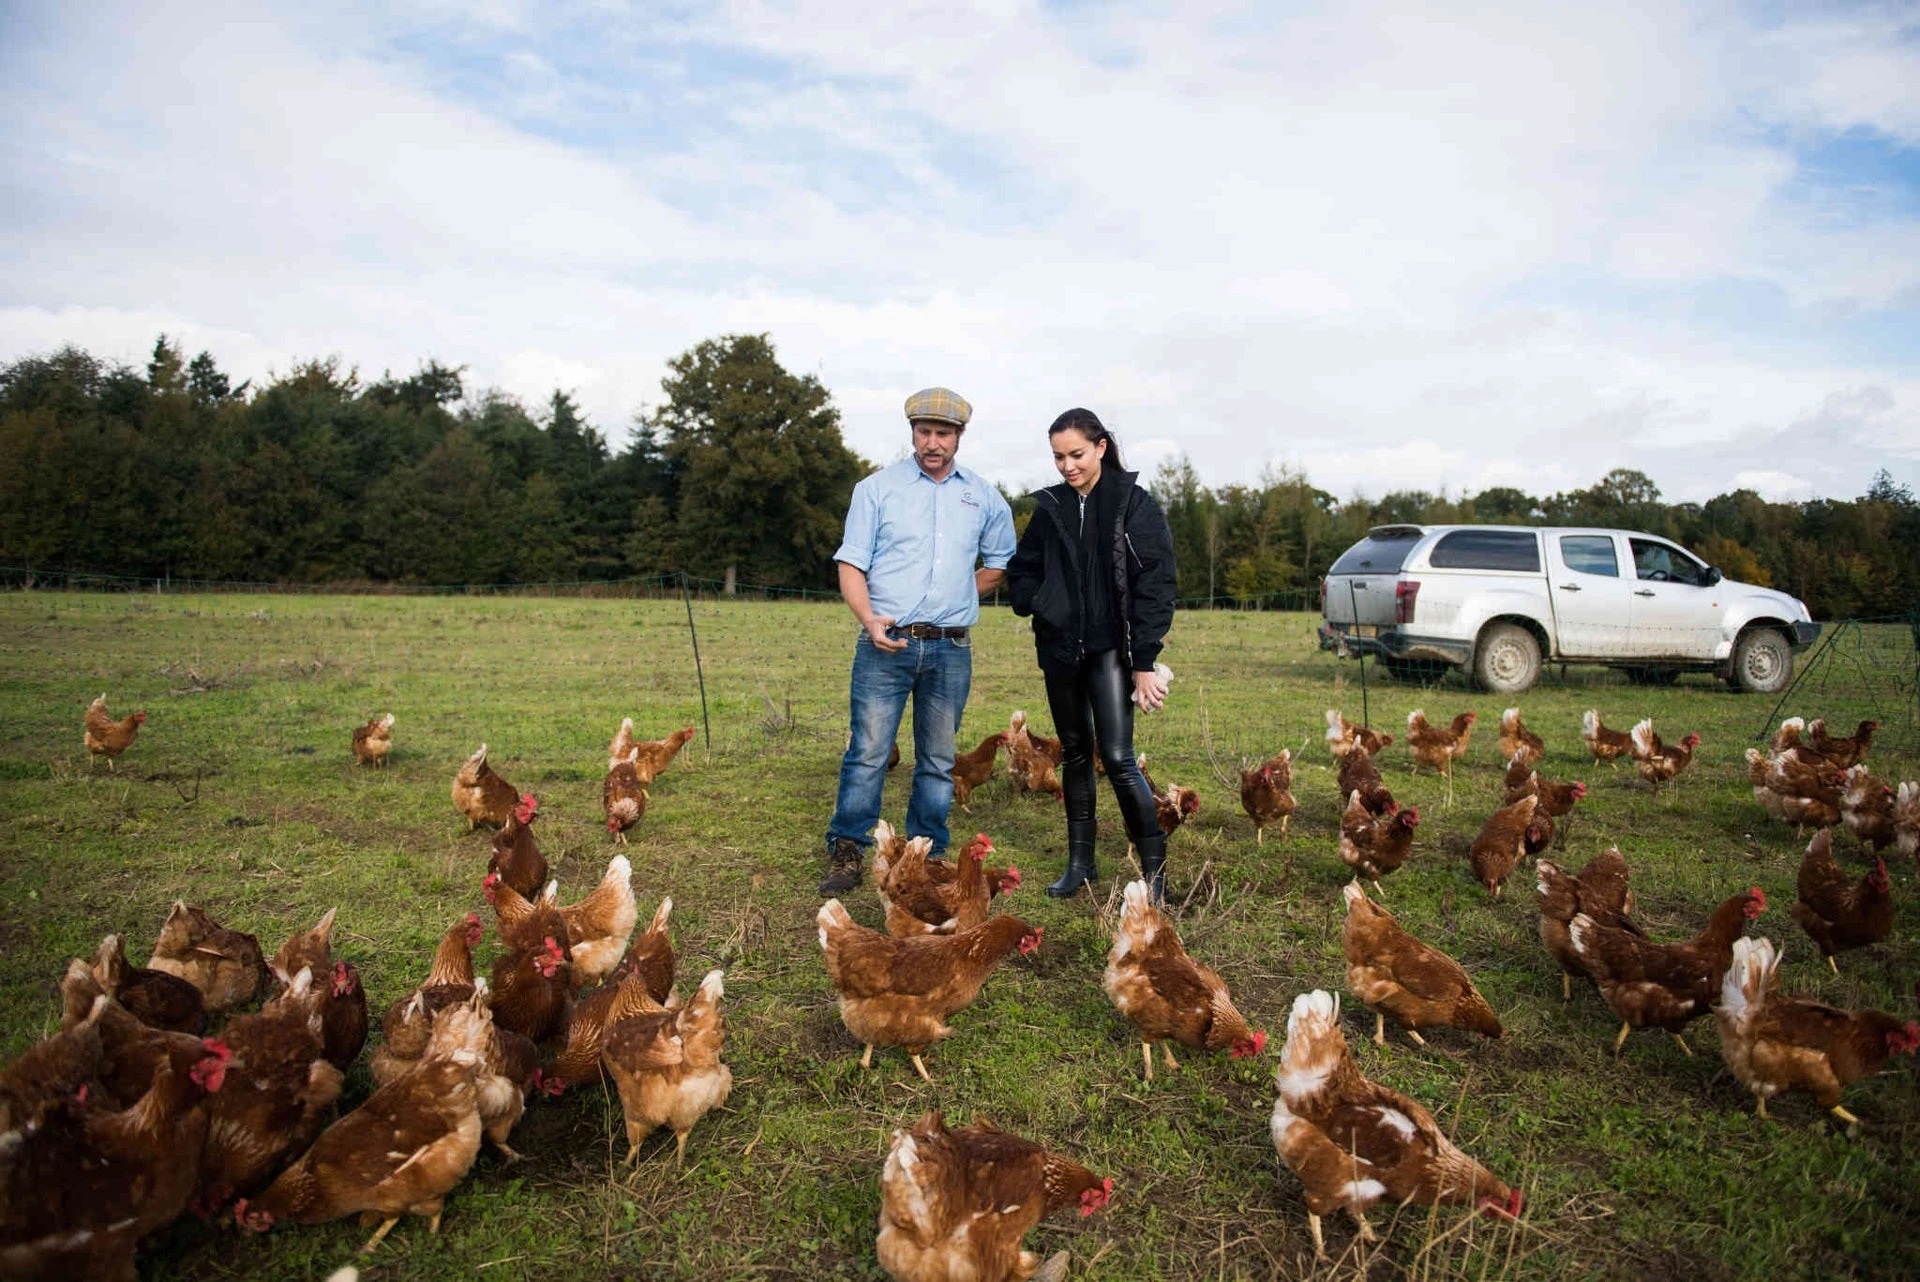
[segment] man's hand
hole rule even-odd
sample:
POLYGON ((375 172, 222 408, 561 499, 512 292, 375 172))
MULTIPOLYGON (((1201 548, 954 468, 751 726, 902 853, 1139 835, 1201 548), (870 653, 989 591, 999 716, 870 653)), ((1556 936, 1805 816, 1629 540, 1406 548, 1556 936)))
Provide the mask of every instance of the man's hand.
POLYGON ((888 629, 896 622, 892 617, 876 615, 868 616, 863 625, 873 645, 884 653, 897 653, 906 649, 908 645, 907 640, 893 638, 888 635, 888 629))
POLYGON ((872 612, 867 577, 864 571, 846 562, 839 562, 838 567, 839 586, 844 601, 866 632, 875 647, 883 653, 899 653, 907 648, 907 641, 890 638, 886 632, 897 620, 872 612))

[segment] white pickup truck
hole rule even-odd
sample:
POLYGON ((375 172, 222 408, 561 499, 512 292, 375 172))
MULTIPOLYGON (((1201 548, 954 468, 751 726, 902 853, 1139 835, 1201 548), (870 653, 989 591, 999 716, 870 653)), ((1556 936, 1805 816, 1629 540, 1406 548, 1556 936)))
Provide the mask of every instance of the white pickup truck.
POLYGON ((1513 694, 1532 687, 1545 662, 1592 662, 1621 669, 1638 682, 1665 685, 1685 671, 1715 672, 1738 690, 1773 693, 1791 680, 1793 654, 1811 645, 1821 632, 1802 602, 1788 594, 1727 579, 1673 542, 1648 534, 1610 529, 1497 526, 1386 525, 1374 528, 1335 562, 1322 584, 1321 648, 1345 654, 1374 654, 1395 675, 1427 679, 1451 667, 1465 668, 1484 689, 1513 694))

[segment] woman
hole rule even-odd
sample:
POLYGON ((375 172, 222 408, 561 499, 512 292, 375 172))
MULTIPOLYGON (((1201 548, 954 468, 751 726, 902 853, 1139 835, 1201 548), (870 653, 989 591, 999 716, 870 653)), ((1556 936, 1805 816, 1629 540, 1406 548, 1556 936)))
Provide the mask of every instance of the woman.
POLYGON ((1175 563, 1167 520, 1152 497, 1122 465, 1117 443, 1092 411, 1077 407, 1060 415, 1048 429, 1053 458, 1064 483, 1037 492, 1037 505, 1008 567, 1008 587, 1015 614, 1030 616, 1056 734, 1062 745, 1061 775, 1069 827, 1066 873, 1045 889, 1051 897, 1071 896, 1096 876, 1093 753, 1097 747, 1155 901, 1161 898, 1166 837, 1159 829, 1153 796, 1135 761, 1132 743, 1132 704, 1151 710, 1163 705, 1167 683, 1152 670, 1175 611, 1175 563))

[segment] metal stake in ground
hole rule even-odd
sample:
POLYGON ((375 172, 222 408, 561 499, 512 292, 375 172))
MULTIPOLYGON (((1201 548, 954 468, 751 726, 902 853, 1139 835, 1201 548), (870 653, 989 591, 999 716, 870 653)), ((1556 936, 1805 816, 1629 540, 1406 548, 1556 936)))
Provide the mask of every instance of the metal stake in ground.
POLYGON ((705 763, 710 766, 712 738, 703 669, 686 573, 682 571, 679 578, 686 609, 696 666, 702 706, 703 744, 705 752, 705 763))

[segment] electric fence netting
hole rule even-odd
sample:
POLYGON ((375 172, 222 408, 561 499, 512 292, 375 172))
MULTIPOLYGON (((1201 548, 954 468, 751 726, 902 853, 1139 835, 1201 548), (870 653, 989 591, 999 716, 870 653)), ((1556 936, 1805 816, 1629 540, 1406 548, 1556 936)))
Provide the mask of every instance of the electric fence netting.
POLYGON ((1766 739, 1785 717, 1825 718, 1831 734, 1851 735, 1860 721, 1872 719, 1881 723, 1875 742, 1909 755, 1920 754, 1920 610, 1905 614, 1845 619, 1829 625, 1817 645, 1797 659, 1795 677, 1754 732, 1755 739, 1766 739))

